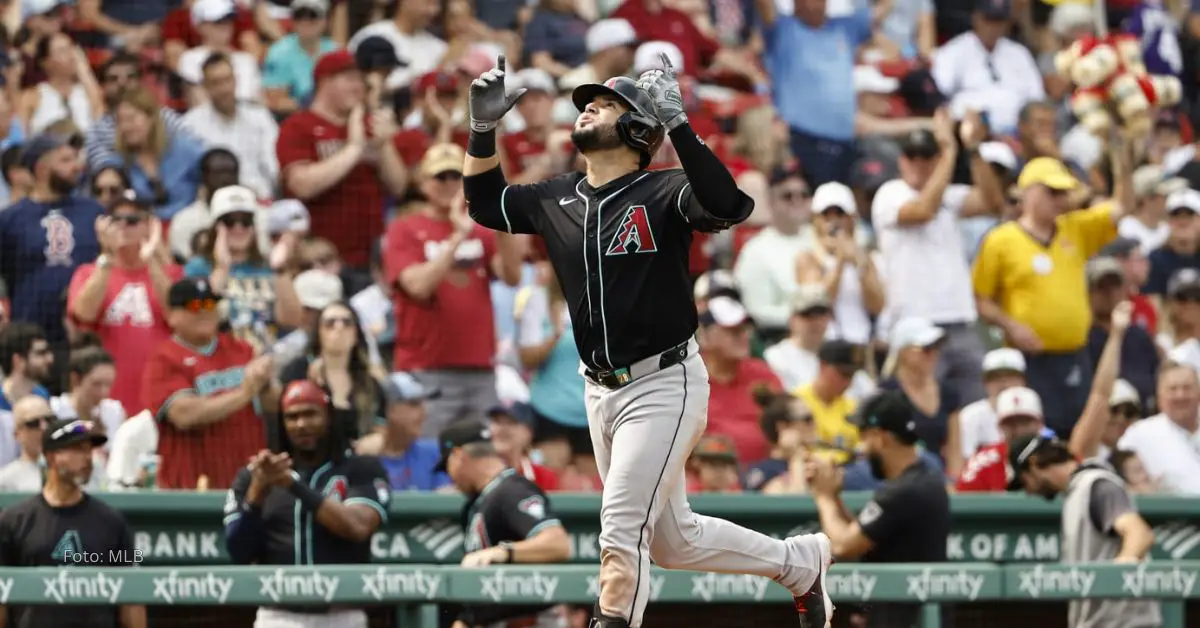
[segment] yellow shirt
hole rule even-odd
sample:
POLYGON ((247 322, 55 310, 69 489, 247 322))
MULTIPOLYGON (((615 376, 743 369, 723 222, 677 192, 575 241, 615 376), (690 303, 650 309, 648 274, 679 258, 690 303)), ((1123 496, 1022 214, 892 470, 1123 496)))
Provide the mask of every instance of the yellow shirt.
POLYGON ((1048 247, 1037 241, 1014 220, 995 227, 983 239, 973 267, 974 292, 979 296, 996 302, 1009 317, 1028 326, 1041 340, 1047 352, 1074 352, 1085 346, 1091 322, 1090 305, 1085 270, 1086 261, 1117 236, 1116 227, 1111 216, 1112 206, 1106 203, 1092 208, 1065 213, 1056 220, 1056 232, 1048 247))
POLYGON ((813 393, 813 388, 810 384, 796 388, 792 394, 804 401, 813 416, 818 437, 821 442, 837 447, 837 450, 829 450, 831 459, 838 464, 849 462, 852 456, 851 452, 857 447, 859 440, 858 428, 849 422, 849 418, 856 408, 855 401, 843 395, 829 404, 824 403, 813 393))

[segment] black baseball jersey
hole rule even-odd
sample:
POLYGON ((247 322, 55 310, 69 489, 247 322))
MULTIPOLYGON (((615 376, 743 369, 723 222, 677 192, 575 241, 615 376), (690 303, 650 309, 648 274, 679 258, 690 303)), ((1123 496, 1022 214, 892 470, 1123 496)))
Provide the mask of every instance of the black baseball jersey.
MULTIPOLYGON (((48 567, 52 566, 107 567, 128 567, 137 563, 131 532, 122 514, 99 500, 85 494, 82 501, 72 506, 60 508, 51 507, 40 493, 0 511, 0 564, 6 567, 48 567)), ((37 606, 11 606, 7 608, 9 625, 18 628, 43 628, 50 626, 72 628, 116 628, 119 624, 117 606, 71 606, 41 605, 37 606)), ((82 597, 115 599, 121 585, 109 574, 72 577, 70 569, 63 569, 63 576, 47 586, 47 595, 65 600, 82 597)))
POLYGON ((698 328, 688 268, 688 255, 694 230, 717 231, 745 219, 754 205, 749 203, 746 215, 731 221, 714 220, 691 194, 691 186, 683 169, 632 172, 598 188, 591 187, 582 173, 572 173, 531 185, 510 185, 501 193, 500 212, 473 214, 478 223, 501 232, 541 235, 571 312, 576 343, 583 362, 591 369, 603 371, 626 366, 689 340, 698 328))
MULTIPOLYGON (((260 516, 264 533, 255 561, 262 565, 360 564, 371 562, 370 540, 356 542, 336 535, 317 523, 314 512, 303 509, 291 493, 280 488, 271 488, 262 502, 260 516)), ((386 472, 377 457, 352 455, 338 462, 328 462, 313 470, 297 471, 304 482, 327 498, 332 497, 346 504, 363 504, 378 511, 382 522, 386 522, 391 493, 386 472)), ((233 533, 238 519, 246 514, 245 498, 251 479, 250 468, 242 468, 227 495, 225 507, 225 526, 227 536, 233 533)))

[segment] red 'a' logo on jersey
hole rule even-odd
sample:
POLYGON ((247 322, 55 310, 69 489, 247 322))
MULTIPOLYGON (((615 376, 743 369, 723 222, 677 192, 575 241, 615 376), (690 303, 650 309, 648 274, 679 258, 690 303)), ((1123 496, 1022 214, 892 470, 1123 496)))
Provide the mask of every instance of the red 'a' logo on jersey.
POLYGON ((652 253, 658 251, 649 221, 645 206, 639 205, 629 207, 617 230, 611 243, 607 250, 605 255, 623 255, 631 252, 638 253, 652 253))

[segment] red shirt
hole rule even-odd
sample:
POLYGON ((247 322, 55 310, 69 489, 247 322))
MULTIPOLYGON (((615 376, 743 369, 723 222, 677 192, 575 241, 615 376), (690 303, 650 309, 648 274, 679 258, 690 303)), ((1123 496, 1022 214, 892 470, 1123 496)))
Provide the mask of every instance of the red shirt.
POLYGON ((1133 324, 1142 326, 1151 337, 1156 336, 1157 320, 1157 313, 1151 301, 1146 295, 1137 294, 1131 296, 1132 312, 1131 316, 1133 324))
POLYGON ((533 141, 522 131, 517 133, 505 134, 501 139, 506 160, 505 167, 505 174, 510 177, 518 176, 526 170, 528 160, 543 154, 547 151, 545 141, 533 141))
POLYGON ((982 446, 977 451, 966 463, 956 485, 956 490, 962 492, 996 492, 1005 491, 1010 481, 1011 472, 1008 463, 1009 452, 1007 443, 1001 442, 982 446))
MULTIPOLYGON (((454 266, 443 279, 430 299, 420 302, 400 290, 394 290, 394 312, 396 327, 394 360, 397 370, 460 368, 491 369, 496 346, 490 289, 490 264, 496 253, 496 233, 476 225, 470 236, 459 245, 454 266)), ((385 272, 389 283, 394 286, 405 269, 437 258, 453 230, 450 220, 438 220, 418 211, 394 220, 388 228, 385 245, 385 272)))
POLYGON ((719 43, 703 35, 686 14, 678 10, 664 7, 657 13, 651 13, 644 7, 644 0, 625 0, 609 17, 628 20, 642 41, 667 41, 676 45, 682 52, 684 72, 694 75, 700 74, 702 68, 707 67, 719 49, 719 43))
MULTIPOLYGON (((372 242, 383 230, 383 192, 373 158, 364 158, 340 181, 317 197, 304 201, 311 217, 311 233, 329 239, 337 248, 342 258, 352 266, 367 267, 372 242)), ((328 120, 308 110, 303 110, 290 115, 281 126, 276 148, 278 160, 283 174, 292 165, 310 162, 318 162, 335 154, 346 144, 347 127, 328 120)))
POLYGON ((746 358, 739 363, 736 377, 731 382, 721 382, 710 378, 710 389, 707 433, 724 435, 733 440, 740 462, 744 465, 752 464, 769 457, 770 446, 759 425, 761 409, 753 399, 754 388, 764 385, 775 391, 782 391, 782 385, 765 361, 754 358, 746 358))
POLYGON ((251 403, 220 421, 187 431, 178 430, 166 418, 167 408, 176 395, 190 393, 206 397, 237 389, 242 385, 243 368, 253 357, 252 347, 221 333, 205 351, 186 346, 174 338, 161 342, 150 356, 143 374, 142 397, 144 404, 157 418, 159 427, 158 455, 162 456, 157 478, 161 489, 194 489, 200 476, 208 476, 210 489, 230 488, 237 472, 246 465, 248 459, 265 447, 264 425, 251 403))
MULTIPOLYGON (((164 43, 173 40, 181 41, 189 48, 200 46, 201 42, 200 34, 193 24, 190 9, 185 7, 180 7, 169 12, 161 25, 161 38, 164 43)), ((252 13, 246 9, 237 6, 234 22, 233 44, 237 49, 241 49, 240 40, 243 33, 256 31, 252 13)))
POLYGON ((397 132, 393 137, 393 144, 405 165, 410 168, 417 167, 426 150, 433 144, 432 138, 424 130, 417 128, 408 128, 397 132))
MULTIPOLYGON (((166 322, 164 308, 154 294, 148 268, 144 267, 135 271, 112 267, 98 318, 89 325, 73 319, 76 324, 97 334, 105 350, 112 355, 117 375, 111 394, 112 398, 120 402, 130 417, 143 409, 141 392, 143 368, 153 349, 172 335, 166 322)), ((84 264, 75 271, 68 289, 67 311, 71 312, 83 286, 95 271, 95 264, 84 264)), ((172 281, 182 278, 182 268, 173 264, 164 269, 172 281)))
POLYGON ((529 458, 524 458, 517 470, 525 478, 538 486, 542 491, 547 492, 558 491, 560 486, 559 478, 553 470, 533 462, 529 458))

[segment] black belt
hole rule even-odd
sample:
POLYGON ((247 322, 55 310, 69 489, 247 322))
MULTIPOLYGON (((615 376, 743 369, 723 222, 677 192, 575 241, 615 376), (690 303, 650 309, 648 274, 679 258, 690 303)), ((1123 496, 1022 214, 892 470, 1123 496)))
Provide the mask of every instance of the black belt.
POLYGON ((586 369, 584 375, 591 381, 605 388, 613 390, 626 386, 642 376, 668 368, 684 361, 688 355, 688 340, 666 350, 657 356, 657 365, 651 364, 643 366, 643 362, 654 359, 654 355, 646 359, 637 361, 633 365, 601 371, 586 369), (636 374, 634 370, 644 371, 636 374))

